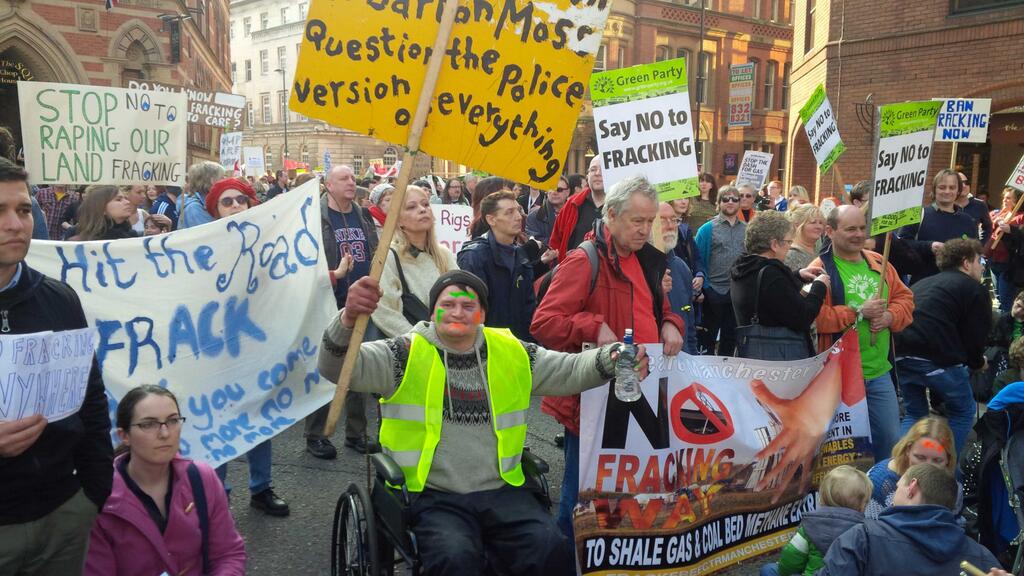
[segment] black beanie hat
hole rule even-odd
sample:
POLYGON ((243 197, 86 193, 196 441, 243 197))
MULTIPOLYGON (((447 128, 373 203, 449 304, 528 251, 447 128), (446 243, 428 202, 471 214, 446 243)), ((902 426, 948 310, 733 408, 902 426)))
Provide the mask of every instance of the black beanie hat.
POLYGON ((477 295, 481 306, 484 311, 488 311, 488 290, 486 284, 477 276, 469 272, 455 269, 441 275, 431 288, 429 295, 431 313, 434 310, 438 299, 440 295, 448 286, 457 285, 469 286, 477 295))

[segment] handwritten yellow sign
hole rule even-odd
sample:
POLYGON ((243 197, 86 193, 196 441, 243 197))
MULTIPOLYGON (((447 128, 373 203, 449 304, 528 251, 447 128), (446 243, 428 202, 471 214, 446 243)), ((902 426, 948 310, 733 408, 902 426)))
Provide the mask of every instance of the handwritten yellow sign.
MULTIPOLYGON (((421 141, 422 151, 501 176, 541 187, 554 184, 561 174, 610 6, 610 0, 554 0, 547 2, 520 0, 461 0, 421 141)), ((328 123, 396 143, 407 143, 412 120, 444 5, 438 0, 314 0, 309 10, 290 102, 292 110, 328 123)))

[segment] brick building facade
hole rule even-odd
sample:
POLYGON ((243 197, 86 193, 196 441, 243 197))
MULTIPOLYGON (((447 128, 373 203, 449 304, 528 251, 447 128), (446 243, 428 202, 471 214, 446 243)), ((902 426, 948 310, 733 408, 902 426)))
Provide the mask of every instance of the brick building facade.
MULTIPOLYGON (((958 146, 955 165, 975 183, 975 191, 990 191, 990 202, 996 203, 1004 181, 1024 150, 1024 65, 1016 49, 1024 32, 1024 3, 1020 0, 906 0, 898 2, 825 2, 813 0, 795 0, 792 87, 788 144, 793 152, 788 160, 786 184, 803 184, 820 198, 837 194, 840 178, 848 185, 871 177, 873 148, 872 110, 880 104, 945 97, 992 98, 992 117, 987 144, 958 146), (847 152, 838 160, 839 174, 819 175, 797 111, 820 82, 825 84, 847 152)), ((954 147, 948 143, 934 144, 930 174, 950 165, 954 147)))
MULTIPOLYGON (((131 80, 144 80, 211 91, 230 92, 227 0, 120 0, 108 11, 103 0, 1 0, 0 8, 0 126, 9 126, 20 143, 20 125, 16 80, 21 80, 124 87, 131 80)), ((189 162, 201 159, 217 159, 218 135, 211 127, 190 126, 188 141, 189 162)))

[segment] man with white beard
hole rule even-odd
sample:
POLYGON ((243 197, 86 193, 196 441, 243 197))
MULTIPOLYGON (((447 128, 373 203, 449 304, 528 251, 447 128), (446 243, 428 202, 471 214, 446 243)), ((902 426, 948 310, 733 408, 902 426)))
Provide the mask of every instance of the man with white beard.
MULTIPOLYGON (((660 202, 658 215, 660 219, 663 243, 663 247, 668 257, 667 261, 668 271, 671 278, 671 288, 666 290, 670 303, 672 312, 682 317, 687 327, 695 327, 694 314, 693 274, 686 262, 676 254, 674 250, 678 242, 678 233, 680 220, 671 204, 664 202, 660 202)), ((686 329, 683 351, 694 356, 698 353, 698 343, 695 329, 686 329)))

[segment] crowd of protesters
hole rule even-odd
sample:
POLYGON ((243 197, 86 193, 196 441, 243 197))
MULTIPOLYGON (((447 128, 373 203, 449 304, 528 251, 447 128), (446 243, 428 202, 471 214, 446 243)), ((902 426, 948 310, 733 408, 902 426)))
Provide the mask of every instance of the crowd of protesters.
MULTIPOLYGON (((912 573, 935 573, 968 558, 986 570, 1000 565, 991 551, 964 537, 962 516, 966 495, 957 466, 977 417, 977 401, 993 395, 989 331, 1009 364, 1008 390, 1024 370, 1024 301, 1016 296, 1024 281, 1024 216, 1012 210, 1022 193, 1008 188, 997 211, 969 194, 963 174, 942 169, 931 184, 922 222, 891 235, 892 251, 904 258, 882 259, 880 237, 869 238, 865 183, 858 183, 843 205, 823 213, 802 186, 717 184, 711 173, 698 177, 698 195, 665 203, 643 177, 605 183, 598 157, 584 175, 564 175, 547 190, 494 177, 421 178, 409 185, 400 204, 393 203, 396 187, 389 178, 358 179, 350 166, 336 165, 324 175, 277 173, 249 177, 229 176, 213 161, 191 165, 185 186, 28 186, 29 176, 14 163, 0 159, 0 234, 19 241, 0 242, 0 304, 15 334, 82 327, 86 320, 71 288, 30 269, 24 260, 30 239, 119 240, 199 226, 287 195, 311 179, 320 181, 323 246, 337 308, 371 314, 366 340, 383 368, 380 385, 357 385, 347 394, 344 446, 362 454, 375 449, 375 429, 365 419, 369 393, 394 389, 417 340, 442 303, 452 315, 479 309, 472 323, 511 332, 488 332, 482 355, 474 338, 450 366, 446 346, 462 337, 458 321, 437 337, 451 381, 444 390, 443 421, 461 434, 479 434, 491 416, 479 379, 491 376, 485 361, 506 358, 508 342, 520 341, 533 367, 565 372, 563 382, 534 378, 533 391, 549 390, 541 409, 563 425, 564 474, 554 536, 547 535, 544 554, 559 555, 550 539, 572 543, 579 470, 580 391, 609 376, 611 354, 629 329, 638 344, 662 344, 665 356, 687 353, 779 360, 807 359, 830 348, 849 329, 857 331, 875 464, 866 475, 839 468, 821 483, 823 510, 807 516, 778 564, 764 567, 767 574, 871 574, 901 555, 921 560, 912 573), (456 255, 437 240, 432 204, 468 206, 474 211, 469 236, 456 255), (369 278, 371 259, 388 216, 399 220, 379 283, 369 278), (36 313, 42 307, 64 310, 55 323, 36 313), (1002 315, 994 320, 988 274, 1002 315), (586 377, 572 370, 573 361, 589 366, 586 377)), ((5 490, 0 500, 0 573, 45 574, 181 573, 243 574, 247 555, 227 505, 224 466, 216 471, 176 455, 183 418, 174 394, 155 386, 140 386, 121 399, 115 423, 109 423, 101 375, 94 364, 84 407, 68 421, 48 425, 41 417, 0 424, 0 472, 5 490), (180 512, 197 491, 203 492, 209 542, 199 543, 197 515, 180 512), (116 458, 108 441, 111 424, 121 441, 116 458)), ((270 440, 248 452, 250 504, 268 515, 287 516, 290 507, 273 489, 270 440)), ((334 459, 339 452, 325 432, 326 406, 305 419, 306 449, 315 458, 334 459)), ((325 336, 344 348, 352 320, 342 312, 325 336)), ((448 486, 476 494, 454 466, 448 486)), ((438 559, 429 574, 461 573, 438 559)), ((450 444, 437 454, 459 461, 450 444)), ((487 481, 508 482, 505 469, 487 481)), ((563 557, 542 566, 568 566, 563 557)))

